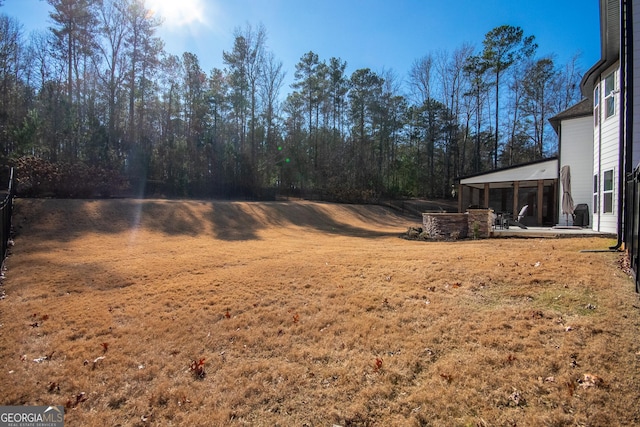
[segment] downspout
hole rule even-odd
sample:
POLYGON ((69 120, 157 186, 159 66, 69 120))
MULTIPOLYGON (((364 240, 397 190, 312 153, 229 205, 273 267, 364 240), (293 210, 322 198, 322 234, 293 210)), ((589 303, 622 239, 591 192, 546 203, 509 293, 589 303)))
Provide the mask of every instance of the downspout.
POLYGON ((597 196, 597 225, 594 223, 597 232, 601 231, 602 203, 602 175, 601 177, 602 169, 602 110, 603 106, 602 91, 602 78, 599 74, 597 82, 600 88, 598 115, 598 120, 597 139, 598 147, 597 170, 597 186, 596 190, 597 196))
POLYGON ((626 0, 621 0, 620 5, 620 52, 619 56, 620 64, 619 92, 620 96, 619 101, 620 120, 619 127, 619 142, 620 146, 619 151, 618 180, 618 202, 617 241, 616 245, 609 248, 612 250, 619 250, 624 241, 625 200, 626 196, 626 180, 627 171, 625 165, 625 159, 631 146, 627 142, 627 137, 626 129, 629 117, 629 111, 625 109, 626 101, 626 78, 627 76, 626 71, 627 63, 626 58, 629 46, 626 44, 629 40, 626 24, 630 22, 627 20, 628 6, 626 0))
POLYGON ((560 170, 562 166, 562 162, 563 160, 561 155, 562 151, 561 145, 562 141, 562 125, 560 121, 558 124, 558 156, 557 173, 556 175, 558 178, 556 182, 556 191, 555 198, 554 202, 556 207, 554 216, 557 216, 558 219, 554 218, 554 223, 559 225, 562 217, 562 200, 561 196, 562 192, 560 180, 560 170))

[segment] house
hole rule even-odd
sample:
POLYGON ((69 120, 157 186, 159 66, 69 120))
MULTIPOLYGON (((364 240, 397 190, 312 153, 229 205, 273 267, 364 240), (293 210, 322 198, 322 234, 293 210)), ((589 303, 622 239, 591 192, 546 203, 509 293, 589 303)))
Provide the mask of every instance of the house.
MULTIPOLYGON (((640 29, 640 9, 640 5, 634 10, 632 0, 598 0, 600 8, 601 59, 584 74, 580 87, 584 99, 577 104, 549 119, 559 138, 559 150, 555 175, 545 175, 542 182, 555 182, 556 187, 547 189, 547 183, 537 184, 537 214, 533 225, 547 225, 551 220, 563 224, 561 205, 562 189, 558 181, 560 167, 569 165, 571 173, 571 187, 574 204, 586 204, 590 213, 588 222, 594 231, 616 234, 618 238, 617 249, 627 240, 635 239, 635 246, 638 246, 638 236, 631 236, 632 227, 640 229, 640 220, 631 216, 631 209, 637 204, 640 213, 640 172, 636 173, 637 185, 632 192, 629 186, 634 169, 640 162, 640 130, 633 113, 636 107, 640 112, 640 97, 634 97, 634 90, 640 83, 640 55, 634 55, 635 50, 640 50, 640 29), (551 199, 554 203, 554 214, 540 214, 541 204, 543 212, 551 199), (638 194, 631 200, 631 195, 634 191, 638 194)), ((459 178, 459 209, 463 209, 467 203, 496 208, 496 188, 514 186, 523 187, 522 180, 531 165, 521 165, 509 170, 509 183, 505 174, 495 171, 471 177, 459 178)), ((518 191, 509 196, 507 191, 506 199, 513 198, 513 207, 506 206, 508 211, 514 212, 524 203, 518 191)), ((533 183, 526 180, 525 187, 532 187, 533 183)), ((503 203, 498 209, 505 208, 503 203)))
POLYGON ((618 237, 618 243, 610 249, 624 248, 628 251, 630 267, 635 276, 636 291, 640 292, 640 119, 634 112, 640 110, 640 4, 631 0, 600 0, 601 58, 584 76, 581 82, 582 93, 591 100, 594 116, 594 163, 593 176, 594 220, 602 228, 615 229, 618 237))
POLYGON ((633 35, 631 31, 633 16, 631 12, 632 2, 627 0, 600 0, 601 59, 586 72, 581 82, 581 89, 583 96, 590 100, 593 112, 593 172, 592 176, 593 198, 591 209, 593 216, 593 230, 616 233, 621 244, 623 236, 625 205, 625 177, 632 172, 632 165, 637 164, 638 153, 634 153, 631 135, 633 116, 633 97, 630 82, 633 77, 633 64, 628 62, 632 57, 633 35))
MULTIPOLYGON (((592 214, 593 210, 593 186, 592 182, 593 170, 593 109, 591 100, 584 98, 583 100, 566 110, 549 119, 552 126, 558 136, 558 162, 560 167, 569 166, 571 181, 571 193, 575 206, 586 204, 588 217, 579 226, 594 225, 592 214)), ((559 225, 574 226, 573 217, 562 213, 562 204, 561 200, 564 189, 559 187, 560 200, 557 205, 559 225)))
POLYGON ((633 116, 634 108, 639 108, 640 98, 634 96, 634 89, 640 81, 640 55, 635 59, 634 51, 640 48, 640 31, 633 31, 640 26, 640 6, 633 10, 633 2, 629 0, 598 0, 600 10, 601 58, 584 74, 580 87, 585 100, 550 120, 559 137, 560 165, 571 164, 573 198, 576 204, 588 199, 587 183, 592 188, 589 206, 592 228, 596 231, 617 234, 618 240, 617 248, 625 241, 625 224, 632 224, 630 216, 632 201, 628 199, 628 189, 627 182, 640 161, 640 127, 634 125, 638 119, 633 116), (587 153, 591 153, 591 177, 587 177, 587 153), (587 108, 591 109, 590 119, 587 108))

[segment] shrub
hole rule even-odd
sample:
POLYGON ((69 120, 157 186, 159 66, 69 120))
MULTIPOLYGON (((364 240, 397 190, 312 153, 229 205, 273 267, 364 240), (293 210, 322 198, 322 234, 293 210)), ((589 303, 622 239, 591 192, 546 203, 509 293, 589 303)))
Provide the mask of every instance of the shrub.
POLYGON ((23 197, 48 197, 71 198, 108 197, 123 190, 127 187, 127 183, 118 171, 108 169, 79 162, 73 164, 64 162, 55 163, 33 156, 26 156, 18 159, 16 163, 16 194, 23 197))

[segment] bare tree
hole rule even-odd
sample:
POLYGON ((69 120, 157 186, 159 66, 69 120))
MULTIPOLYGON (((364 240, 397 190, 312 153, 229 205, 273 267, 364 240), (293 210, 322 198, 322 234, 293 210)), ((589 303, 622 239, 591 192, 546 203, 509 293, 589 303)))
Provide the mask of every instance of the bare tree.
MULTIPOLYGON (((125 41, 129 30, 126 19, 126 10, 120 0, 104 0, 99 3, 98 12, 98 20, 100 27, 98 42, 96 48, 100 59, 105 68, 105 72, 98 71, 97 76, 102 82, 105 88, 108 109, 107 110, 108 136, 104 154, 108 165, 110 160, 110 150, 114 150, 117 157, 123 154, 119 145, 120 139, 117 134, 116 127, 121 123, 120 116, 117 110, 119 91, 126 77, 127 58, 124 54, 125 50, 125 41)), ((101 68, 96 59, 95 68, 101 68)))
POLYGON ((524 106, 524 110, 528 115, 533 126, 533 131, 531 137, 533 141, 534 151, 535 158, 543 158, 544 154, 544 147, 547 139, 545 136, 545 130, 548 126, 547 121, 553 112, 553 95, 554 87, 558 72, 551 58, 543 58, 529 63, 525 72, 523 82, 524 106))
POLYGON ((443 194, 448 193, 449 187, 452 183, 453 177, 459 174, 461 168, 460 163, 461 151, 464 152, 466 132, 460 133, 461 114, 466 82, 464 68, 469 58, 473 53, 474 47, 469 44, 464 44, 451 54, 443 50, 437 55, 436 62, 437 75, 441 92, 441 98, 448 112, 446 119, 446 137, 444 151, 444 172, 445 178, 443 182, 443 194))
POLYGON ((126 78, 129 91, 128 108, 128 139, 133 143, 142 142, 142 151, 148 155, 151 149, 146 142, 148 138, 142 137, 146 131, 145 116, 147 105, 145 101, 150 84, 150 78, 158 67, 160 62, 159 58, 163 50, 163 43, 155 34, 156 30, 160 24, 159 20, 154 17, 145 6, 144 0, 128 0, 127 13, 128 36, 125 41, 126 53, 129 58, 129 68, 126 78))
POLYGON ((224 62, 230 67, 232 80, 233 103, 236 114, 240 136, 240 147, 243 152, 246 135, 247 119, 249 123, 250 129, 249 135, 250 139, 250 154, 251 162, 255 161, 257 151, 256 140, 256 117, 258 109, 258 86, 263 63, 265 46, 267 36, 265 28, 261 25, 254 30, 248 23, 244 29, 238 28, 234 31, 235 42, 232 51, 223 53, 224 62))
POLYGON ((433 56, 429 54, 415 61, 414 62, 409 72, 409 83, 411 92, 415 100, 416 104, 421 105, 430 98, 432 97, 432 92, 434 59, 433 56))
MULTIPOLYGON (((286 73, 282 69, 283 65, 282 62, 277 60, 272 52, 267 52, 265 55, 264 66, 262 72, 262 82, 260 94, 262 101, 265 123, 266 132, 265 141, 265 150, 267 154, 267 166, 269 169, 275 165, 278 149, 276 141, 276 118, 278 114, 279 106, 278 101, 286 73)), ((269 176, 269 170, 265 174, 269 176)))

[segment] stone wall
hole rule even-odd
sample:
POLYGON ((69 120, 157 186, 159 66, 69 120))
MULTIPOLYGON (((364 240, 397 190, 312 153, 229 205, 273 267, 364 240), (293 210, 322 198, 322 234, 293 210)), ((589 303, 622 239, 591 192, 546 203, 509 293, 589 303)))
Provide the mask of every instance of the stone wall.
POLYGON ((487 209, 471 209, 464 213, 423 213, 423 230, 429 239, 440 240, 454 240, 466 238, 486 238, 490 237, 492 230, 493 214, 493 210, 487 209))
POLYGON ((468 213, 468 229, 469 237, 476 238, 487 238, 491 236, 493 221, 493 215, 494 211, 490 209, 470 209, 466 212, 468 213))
POLYGON ((423 229, 424 231, 430 239, 443 240, 454 240, 464 238, 466 238, 468 234, 468 221, 466 213, 423 213, 423 229))

